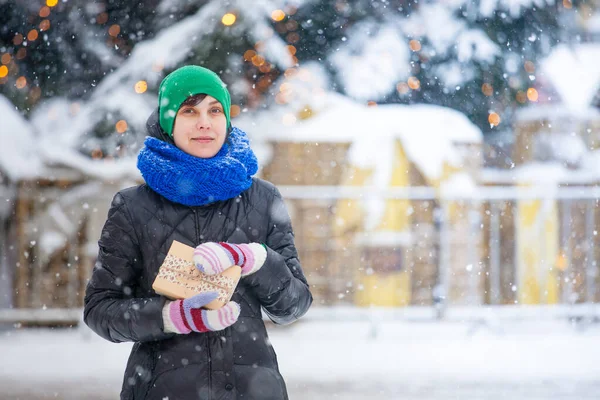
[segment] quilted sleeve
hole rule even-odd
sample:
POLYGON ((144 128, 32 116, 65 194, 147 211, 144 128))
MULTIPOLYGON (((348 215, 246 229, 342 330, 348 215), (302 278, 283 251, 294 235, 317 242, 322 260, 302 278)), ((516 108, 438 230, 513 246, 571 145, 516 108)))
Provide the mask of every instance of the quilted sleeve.
POLYGON ((254 292, 258 298, 265 312, 274 323, 281 324, 289 324, 300 318, 308 311, 313 299, 308 284, 301 267, 294 241, 294 234, 290 218, 287 209, 279 191, 273 186, 274 194, 268 208, 269 224, 266 244, 267 250, 267 257, 264 265, 259 271, 245 278, 247 284, 254 292))
POLYGON ((174 336, 163 332, 162 308, 165 301, 163 297, 141 298, 134 297, 141 271, 141 257, 137 240, 125 200, 121 194, 117 193, 112 202, 99 242, 99 254, 90 280, 87 286, 84 302, 84 322, 95 332, 102 337, 113 342, 135 341, 140 342, 158 340, 174 336))

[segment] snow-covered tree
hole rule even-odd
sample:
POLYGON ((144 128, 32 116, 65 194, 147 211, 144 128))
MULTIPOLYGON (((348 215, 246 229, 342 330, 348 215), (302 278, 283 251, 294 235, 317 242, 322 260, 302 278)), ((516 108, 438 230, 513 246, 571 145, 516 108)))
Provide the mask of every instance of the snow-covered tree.
POLYGON ((548 53, 558 40, 560 11, 564 6, 555 4, 553 0, 526 0, 518 1, 488 0, 414 1, 377 1, 361 0, 353 1, 328 0, 317 2, 308 2, 299 9, 295 17, 300 21, 299 39, 296 45, 300 61, 313 60, 322 62, 333 79, 332 88, 362 101, 415 103, 420 102, 444 105, 464 112, 478 125, 486 130, 490 129, 488 114, 493 111, 503 116, 519 103, 527 100, 525 95, 531 80, 535 78, 535 62, 548 53))
POLYGON ((527 100, 527 90, 536 76, 536 63, 558 40, 558 22, 569 10, 551 0, 452 0, 442 1, 386 0, 262 0, 250 3, 244 0, 80 0, 36 2, 25 0, 0 0, 0 91, 22 110, 32 109, 31 118, 36 127, 57 142, 76 147, 83 153, 96 157, 118 157, 136 154, 145 132, 144 120, 156 105, 156 93, 159 82, 166 74, 181 65, 193 62, 218 71, 230 88, 234 108, 231 115, 275 101, 287 79, 306 66, 325 74, 326 90, 333 90, 364 102, 393 103, 429 103, 447 106, 465 112, 481 129, 490 130, 489 113, 496 112, 504 122, 509 120, 511 109, 527 100))
POLYGON ((9 72, 0 90, 12 92, 7 95, 19 105, 19 94, 26 93, 25 98, 30 98, 33 91, 43 92, 38 98, 51 97, 50 101, 40 102, 30 116, 35 127, 55 143, 77 147, 85 154, 101 158, 134 155, 140 147, 145 131, 145 120, 155 106, 158 84, 166 74, 182 65, 191 63, 205 66, 218 72, 230 87, 234 106, 233 115, 248 105, 255 106, 262 103, 262 96, 280 73, 295 65, 296 61, 287 43, 276 34, 273 25, 289 4, 299 4, 285 1, 260 1, 251 7, 243 0, 220 1, 164 0, 160 1, 106 0, 87 1, 73 0, 48 8, 57 21, 50 25, 60 31, 60 36, 50 28, 43 38, 32 41, 55 49, 53 55, 38 65, 28 58, 36 49, 32 43, 13 41, 16 32, 24 32, 39 20, 40 7, 31 7, 24 2, 13 12, 3 32, 1 50, 11 61, 7 67, 9 72), (28 56, 21 59, 15 57, 21 48, 27 48, 28 56), (14 86, 20 76, 27 82, 24 87, 14 86), (66 50, 60 50, 59 43, 66 42, 72 46, 66 50), (71 53, 77 58, 67 58, 71 53), (45 79, 36 79, 43 74, 45 79))

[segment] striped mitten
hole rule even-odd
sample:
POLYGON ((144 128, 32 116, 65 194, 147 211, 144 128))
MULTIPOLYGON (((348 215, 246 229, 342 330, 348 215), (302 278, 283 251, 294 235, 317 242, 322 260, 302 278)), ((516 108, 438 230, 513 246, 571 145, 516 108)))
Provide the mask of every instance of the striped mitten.
POLYGON ((220 331, 234 324, 238 319, 240 312, 240 307, 236 302, 230 301, 220 309, 214 310, 205 310, 201 308, 218 297, 218 292, 205 292, 187 299, 167 302, 163 308, 162 314, 165 332, 169 332, 183 334, 187 334, 193 331, 197 332, 220 331))
POLYGON ((193 260, 197 268, 202 272, 209 275, 217 274, 234 265, 240 266, 242 270, 241 275, 246 276, 258 271, 263 265, 267 256, 266 248, 261 244, 257 243, 243 244, 235 244, 223 242, 208 242, 200 245, 195 248, 193 260))

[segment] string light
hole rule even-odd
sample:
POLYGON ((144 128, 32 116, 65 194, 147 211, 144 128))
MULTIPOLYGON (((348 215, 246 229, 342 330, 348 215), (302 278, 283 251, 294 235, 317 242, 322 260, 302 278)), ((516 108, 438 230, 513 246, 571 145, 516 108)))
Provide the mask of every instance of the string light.
POLYGON ((275 96, 275 102, 280 105, 286 104, 287 103, 287 99, 285 95, 282 93, 277 93, 275 96))
POLYGON ((3 78, 7 76, 9 71, 7 67, 8 66, 3 65, 1 66, 0 67, 0 78, 3 78))
POLYGON ((497 126, 500 124, 501 120, 500 116, 495 112, 491 112, 488 117, 488 122, 493 126, 497 126))
POLYGON ((44 19, 46 20, 41 21, 39 27, 40 31, 43 31, 41 32, 48 30, 50 27, 50 22, 48 19, 44 19))
POLYGON ((16 59, 19 60, 21 60, 25 58, 27 54, 27 52, 26 48, 21 48, 17 51, 16 55, 16 59))
POLYGON ((285 13, 283 10, 277 9, 279 10, 275 10, 271 13, 271 17, 274 21, 278 22, 282 21, 285 17, 285 13))
POLYGON ((113 37, 117 37, 119 35, 120 31, 120 26, 117 24, 115 24, 111 26, 108 31, 109 35, 113 37))
POLYGON ((288 45, 287 48, 288 50, 291 55, 295 55, 297 51, 296 47, 292 45, 288 45))
POLYGON ((103 153, 101 149, 94 149, 91 154, 92 158, 95 159, 99 159, 103 157, 103 153))
POLYGON ((251 61, 254 56, 256 56, 256 51, 252 50, 248 50, 244 53, 243 57, 245 61, 251 61))
POLYGON ((284 72, 284 76, 287 78, 290 78, 294 76, 298 73, 298 70, 295 68, 289 68, 284 72))
POLYGON ((293 89, 291 84, 287 82, 285 82, 281 84, 279 88, 279 91, 284 94, 287 95, 291 93, 293 89))
POLYGON ((54 7, 58 4, 58 0, 46 0, 46 5, 49 7, 54 7))
POLYGON ((128 126, 126 121, 124 120, 120 120, 116 123, 115 127, 118 133, 122 134, 123 133, 127 131, 128 126))
POLYGON ((30 92, 30 98, 32 103, 34 103, 38 101, 41 96, 41 88, 37 86, 36 86, 32 88, 30 92))
POLYGON ((368 101, 367 106, 370 107, 376 107, 377 105, 378 104, 374 101, 368 101))
POLYGON ((225 26, 229 26, 233 25, 236 21, 236 17, 235 15, 231 13, 228 13, 223 16, 221 21, 225 26))
POLYGON ((418 40, 412 39, 414 40, 410 40, 409 45, 410 49, 414 52, 420 51, 421 49, 421 44, 418 40))
POLYGON ((4 53, 0 59, 0 62, 5 65, 10 63, 12 57, 11 56, 9 53, 4 53))
POLYGON ((15 86, 19 89, 22 89, 26 87, 27 83, 27 81, 25 77, 23 75, 16 80, 15 86))
POLYGON ((411 88, 409 89, 418 90, 420 87, 420 81, 415 77, 410 77, 408 80, 408 86, 411 88))
POLYGON ((484 95, 490 97, 488 96, 492 96, 493 92, 493 88, 491 84, 487 83, 484 83, 481 89, 484 95))
POLYGON ((256 84, 256 88, 261 91, 263 91, 267 90, 270 86, 272 82, 271 78, 267 75, 265 75, 261 77, 256 84))
POLYGON ((39 16, 43 18, 47 18, 50 14, 51 9, 47 6, 45 6, 41 8, 39 12, 39 16))
POLYGON ((289 20, 286 24, 285 26, 289 31, 293 31, 297 30, 298 26, 298 22, 295 20, 289 20))
POLYGON ((265 63, 259 67, 259 71, 263 73, 267 73, 271 71, 271 67, 272 68, 270 63, 265 63))
POLYGON ((33 29, 28 32, 27 37, 28 41, 33 41, 37 40, 37 39, 39 35, 37 30, 35 29, 33 29))
POLYGON ((516 95, 516 99, 519 103, 523 104, 526 103, 527 99, 527 96, 525 92, 520 90, 519 90, 516 95))
POLYGON ((396 88, 399 94, 403 95, 408 93, 410 89, 407 83, 403 82, 401 82, 396 85, 396 88))
POLYGON ((298 42, 300 38, 299 34, 295 32, 290 32, 286 37, 287 42, 293 44, 298 42))
POLYGON ((147 82, 142 80, 136 83, 134 88, 136 93, 141 94, 147 91, 147 82))
POLYGON ((96 18, 96 23, 100 25, 101 25, 105 24, 108 20, 108 14, 106 13, 100 13, 96 18))
POLYGON ((256 56, 252 57, 252 62, 255 66, 259 67, 265 63, 265 58, 259 55, 254 55, 256 56))
POLYGON ((530 61, 526 61, 524 64, 524 68, 526 71, 526 72, 531 74, 535 72, 535 67, 534 63, 530 61))
POLYGON ((533 88, 529 88, 527 91, 527 98, 532 102, 537 102, 538 100, 538 94, 537 90, 533 88))
POLYGON ((24 40, 24 38, 22 34, 18 33, 14 36, 13 40, 13 44, 17 46, 22 44, 24 40))
POLYGON ((240 106, 234 104, 234 105, 231 106, 230 111, 230 117, 233 118, 237 117, 241 112, 241 110, 240 106))

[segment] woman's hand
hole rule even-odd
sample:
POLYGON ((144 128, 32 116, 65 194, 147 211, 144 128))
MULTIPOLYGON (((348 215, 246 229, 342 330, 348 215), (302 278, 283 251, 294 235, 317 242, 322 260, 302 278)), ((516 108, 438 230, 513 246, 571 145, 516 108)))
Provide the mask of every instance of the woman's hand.
POLYGON ((262 267, 266 259, 267 253, 265 247, 259 243, 241 244, 235 244, 223 242, 208 242, 200 245, 195 248, 193 260, 197 268, 202 272, 209 275, 219 274, 228 268, 234 265, 240 266, 242 270, 241 276, 246 276, 256 272, 262 267))
POLYGON ((238 319, 240 312, 240 306, 235 302, 231 301, 218 310, 205 310, 201 308, 218 297, 218 292, 208 292, 199 294, 187 299, 167 302, 163 309, 163 319, 165 332, 170 332, 182 334, 187 334, 193 331, 197 332, 220 331, 234 324, 238 319))

